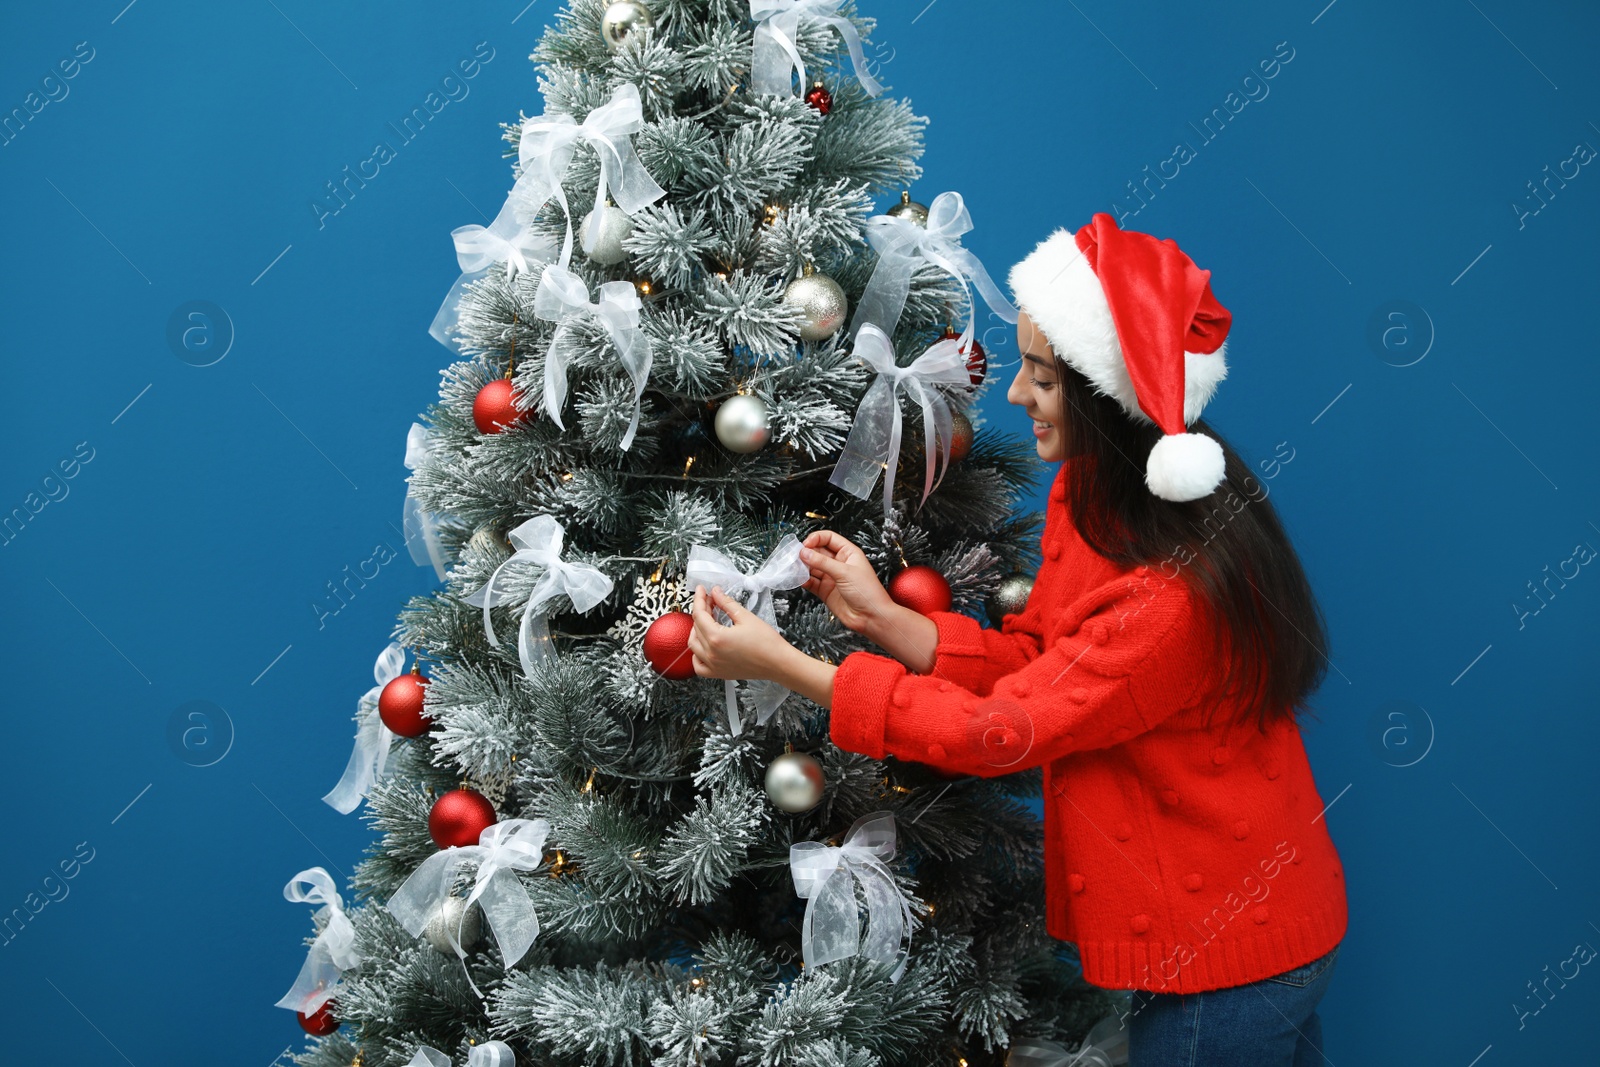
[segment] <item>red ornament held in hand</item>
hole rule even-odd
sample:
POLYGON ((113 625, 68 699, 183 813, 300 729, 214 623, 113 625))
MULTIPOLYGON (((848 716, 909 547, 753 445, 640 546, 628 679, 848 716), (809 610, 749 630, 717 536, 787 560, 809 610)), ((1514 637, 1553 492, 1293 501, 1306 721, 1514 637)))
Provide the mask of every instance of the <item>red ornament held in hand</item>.
POLYGON ((494 806, 481 794, 469 788, 461 788, 446 793, 439 797, 431 809, 428 820, 429 833, 436 844, 442 848, 476 845, 483 831, 498 821, 494 806))
POLYGON ((923 565, 915 565, 904 568, 892 578, 888 587, 889 594, 896 603, 925 615, 938 611, 949 611, 953 601, 951 589, 946 579, 934 568, 923 565))
POLYGON ((695 676, 688 640, 693 628, 693 616, 683 612, 671 612, 655 620, 646 631, 643 641, 644 655, 657 673, 671 680, 684 680, 695 676))
POLYGON ((432 719, 424 714, 424 693, 431 680, 420 676, 420 663, 416 663, 409 674, 402 675, 389 682, 380 693, 378 707, 380 718, 390 731, 401 737, 414 738, 426 733, 434 724, 432 719))
POLYGON ((296 1013, 297 1019, 304 1030, 309 1034, 315 1036, 326 1036, 337 1030, 340 1024, 333 1014, 334 1001, 330 999, 312 1014, 296 1013))

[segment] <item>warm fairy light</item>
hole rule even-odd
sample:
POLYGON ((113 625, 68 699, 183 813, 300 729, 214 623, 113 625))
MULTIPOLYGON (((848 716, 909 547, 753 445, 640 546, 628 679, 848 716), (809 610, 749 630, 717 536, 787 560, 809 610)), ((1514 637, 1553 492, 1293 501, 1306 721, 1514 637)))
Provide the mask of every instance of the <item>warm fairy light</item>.
POLYGON ((693 464, 695 463, 696 457, 691 455, 687 458, 683 472, 683 476, 687 477, 693 464))
POLYGON ((807 511, 804 513, 806 517, 818 520, 825 520, 829 519, 829 516, 825 514, 813 511, 807 511))
POLYGON ((593 792, 594 778, 598 768, 592 768, 585 783, 581 788, 580 793, 589 794, 593 792))
POLYGON ((572 472, 563 472, 560 479, 564 482, 570 482, 574 476, 572 472))
POLYGON ((631 855, 633 859, 638 859, 642 858, 644 853, 642 849, 634 851, 631 855))
POLYGON ((729 276, 727 272, 723 271, 716 271, 715 273, 716 277, 722 280, 727 280, 729 276))
POLYGON ((642 279, 636 283, 638 289, 642 294, 649 295, 652 291, 652 287, 650 281, 642 279))

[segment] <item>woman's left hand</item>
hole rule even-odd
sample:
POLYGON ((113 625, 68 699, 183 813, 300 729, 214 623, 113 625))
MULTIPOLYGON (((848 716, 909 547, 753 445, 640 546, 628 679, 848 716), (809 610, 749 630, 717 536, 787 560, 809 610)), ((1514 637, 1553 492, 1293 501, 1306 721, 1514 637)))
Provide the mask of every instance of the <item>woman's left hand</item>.
POLYGON ((694 623, 688 643, 695 672, 700 677, 741 680, 771 680, 785 652, 792 647, 776 630, 734 598, 715 586, 709 593, 697 586, 694 596, 692 615, 694 623), (714 616, 712 608, 719 608, 733 621, 731 626, 723 626, 714 616))

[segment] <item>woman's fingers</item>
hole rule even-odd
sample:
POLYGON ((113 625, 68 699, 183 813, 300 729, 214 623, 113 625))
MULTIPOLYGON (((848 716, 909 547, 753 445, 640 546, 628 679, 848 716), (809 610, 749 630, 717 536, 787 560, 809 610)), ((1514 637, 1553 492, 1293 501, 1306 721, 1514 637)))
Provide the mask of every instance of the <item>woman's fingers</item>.
POLYGON ((802 556, 802 561, 815 572, 820 571, 824 575, 837 580, 844 578, 848 575, 848 567, 837 559, 821 551, 813 550, 802 556))
POLYGON ((713 587, 711 594, 712 602, 715 607, 721 609, 732 620, 737 621, 746 610, 743 604, 723 591, 718 587, 713 587))
POLYGON ((806 547, 826 552, 830 555, 836 556, 843 552, 855 549, 853 543, 836 532, 829 530, 822 530, 810 534, 803 543, 806 547))

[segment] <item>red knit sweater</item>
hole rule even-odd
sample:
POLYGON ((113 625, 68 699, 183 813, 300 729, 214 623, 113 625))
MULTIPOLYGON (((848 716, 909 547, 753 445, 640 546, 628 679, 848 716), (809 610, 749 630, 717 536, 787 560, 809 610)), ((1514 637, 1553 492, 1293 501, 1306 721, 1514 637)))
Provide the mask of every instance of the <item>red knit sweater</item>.
POLYGON ((1186 585, 1170 568, 1122 570, 1084 544, 1064 508, 1063 470, 1051 491, 1042 543, 1044 559, 1026 608, 994 631, 956 613, 933 613, 940 637, 932 673, 918 676, 893 659, 861 651, 845 658, 836 673, 830 735, 837 746, 875 758, 891 755, 950 771, 990 777, 1043 765, 1047 929, 1053 937, 1078 944, 1086 981, 1103 988, 1192 993, 1256 981, 1310 962, 1334 948, 1346 932, 1347 914, 1342 871, 1298 729, 1282 723, 1264 735, 1251 721, 1229 724, 1207 635, 1186 585))

